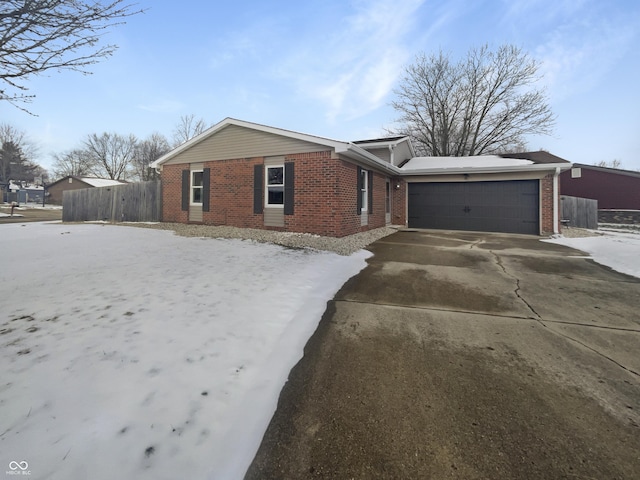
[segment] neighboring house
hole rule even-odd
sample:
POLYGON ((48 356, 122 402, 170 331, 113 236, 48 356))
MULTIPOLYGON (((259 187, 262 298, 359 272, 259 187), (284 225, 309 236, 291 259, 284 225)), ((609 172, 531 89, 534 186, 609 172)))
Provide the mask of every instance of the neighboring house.
POLYGON ((42 202, 43 188, 42 186, 32 185, 28 183, 19 181, 17 182, 10 180, 8 184, 4 184, 0 185, 0 200, 3 202, 16 202, 21 203, 34 202, 38 203, 42 202))
POLYGON ((561 194, 571 196, 598 200, 598 209, 621 210, 640 210, 640 172, 575 163, 572 168, 561 175, 561 194))
POLYGON ((125 182, 115 180, 90 177, 67 176, 51 184, 46 187, 47 193, 47 203, 62 205, 63 192, 69 190, 75 190, 89 188, 95 188, 115 186, 124 184, 125 182))
POLYGON ((571 164, 544 152, 530 152, 516 158, 484 157, 433 159, 416 157, 409 137, 393 137, 352 142, 339 141, 234 119, 227 118, 155 161, 152 166, 161 172, 163 196, 163 221, 270 229, 339 237, 391 224, 420 228, 443 228, 540 234, 558 232, 558 174, 571 164))

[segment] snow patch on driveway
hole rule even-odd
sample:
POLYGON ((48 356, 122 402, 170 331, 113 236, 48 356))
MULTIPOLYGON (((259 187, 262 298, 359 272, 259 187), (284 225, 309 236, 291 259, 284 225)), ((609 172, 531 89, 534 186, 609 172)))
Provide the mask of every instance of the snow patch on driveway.
POLYGON ((179 478, 241 478, 253 457, 275 408, 281 389, 330 300, 344 282, 365 267, 369 252, 360 251, 350 256, 236 240, 183 238, 166 231, 93 225, 31 224, 7 224, 0 229, 0 296, 3 306, 0 327, 0 353, 3 369, 0 384, 0 464, 27 461, 34 478, 150 479, 179 478))
POLYGON ((640 278, 640 234, 636 233, 629 233, 608 232, 604 235, 581 238, 572 238, 560 237, 543 241, 564 245, 589 253, 595 262, 609 267, 619 272, 640 278))

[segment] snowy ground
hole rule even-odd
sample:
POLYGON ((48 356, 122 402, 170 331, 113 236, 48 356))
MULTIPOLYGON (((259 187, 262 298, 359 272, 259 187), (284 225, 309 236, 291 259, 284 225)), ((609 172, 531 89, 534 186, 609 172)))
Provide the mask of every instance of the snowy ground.
POLYGON ((572 238, 560 237, 545 241, 564 245, 589 253, 593 260, 600 264, 608 266, 616 271, 640 278, 640 232, 630 232, 626 233, 613 231, 607 231, 602 235, 580 238, 572 238))
POLYGON ((163 231, 124 227, 31 223, 0 226, 0 355, 3 367, 0 382, 0 472, 19 473, 26 464, 31 478, 65 479, 237 479, 243 477, 275 409, 278 396, 292 366, 301 358, 304 344, 315 329, 327 303, 345 281, 363 268, 369 252, 361 251, 348 257, 324 252, 292 249, 247 241, 185 238, 163 231))

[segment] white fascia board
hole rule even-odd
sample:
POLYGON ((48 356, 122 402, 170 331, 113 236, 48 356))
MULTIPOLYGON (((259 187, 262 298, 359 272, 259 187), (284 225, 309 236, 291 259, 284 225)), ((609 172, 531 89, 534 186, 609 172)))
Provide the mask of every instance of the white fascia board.
POLYGON ((409 139, 409 137, 404 137, 396 140, 378 141, 374 141, 365 143, 359 142, 356 145, 363 148, 368 147, 374 147, 378 146, 380 147, 391 146, 389 145, 395 146, 409 139))
POLYGON ((408 144, 410 153, 412 158, 417 156, 414 148, 409 136, 404 137, 393 141, 384 141, 364 143, 359 143, 356 145, 362 148, 396 146, 400 144, 405 142, 408 144))
POLYGON ((437 168, 413 170, 400 170, 402 176, 412 176, 466 174, 480 174, 503 173, 513 173, 537 171, 549 171, 554 172, 558 168, 562 171, 569 169, 572 164, 568 163, 560 164, 536 164, 507 167, 503 166, 499 167, 483 167, 471 168, 467 167, 449 168, 437 168))
POLYGON ((399 168, 384 161, 357 145, 350 142, 348 143, 341 142, 344 146, 334 149, 336 153, 345 155, 345 156, 369 166, 381 169, 395 176, 399 176, 403 173, 399 168))

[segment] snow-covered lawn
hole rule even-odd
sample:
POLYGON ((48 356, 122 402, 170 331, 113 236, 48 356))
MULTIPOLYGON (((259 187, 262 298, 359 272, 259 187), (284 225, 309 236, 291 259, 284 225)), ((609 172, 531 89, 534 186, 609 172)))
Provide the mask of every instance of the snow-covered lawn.
POLYGON ((593 260, 600 264, 608 266, 617 271, 640 278, 640 233, 635 233, 607 232, 603 235, 580 238, 574 238, 560 237, 544 241, 564 245, 589 253, 593 260))
POLYGON ((363 268, 370 253, 363 250, 349 257, 323 252, 291 249, 248 241, 184 238, 165 231, 113 226, 45 224, 7 224, 0 227, 0 355, 2 363, 0 382, 0 472, 21 473, 26 461, 32 478, 73 479, 240 479, 245 473, 276 407, 278 395, 291 369, 302 356, 303 347, 317 325, 329 301, 345 281, 363 268))

